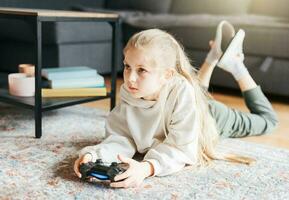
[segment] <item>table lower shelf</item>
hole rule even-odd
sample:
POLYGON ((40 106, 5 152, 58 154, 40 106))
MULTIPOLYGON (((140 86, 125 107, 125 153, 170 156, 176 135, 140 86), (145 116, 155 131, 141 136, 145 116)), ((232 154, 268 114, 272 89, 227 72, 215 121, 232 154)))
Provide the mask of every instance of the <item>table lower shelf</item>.
MULTIPOLYGON (((88 102, 93 101, 109 98, 112 96, 108 92, 106 96, 85 97, 72 97, 66 98, 68 97, 46 98, 42 98, 42 112, 60 108, 74 105, 88 102)), ((35 105, 35 98, 33 97, 19 97, 10 95, 8 90, 4 88, 0 88, 0 102, 4 102, 10 104, 12 104, 30 109, 34 109, 35 105)))

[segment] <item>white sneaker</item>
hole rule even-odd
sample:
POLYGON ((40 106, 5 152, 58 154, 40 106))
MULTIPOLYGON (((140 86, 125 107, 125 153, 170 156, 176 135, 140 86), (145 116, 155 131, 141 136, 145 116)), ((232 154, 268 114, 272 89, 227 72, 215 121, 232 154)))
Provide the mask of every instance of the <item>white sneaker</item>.
POLYGON ((230 40, 229 41, 233 38, 235 34, 235 30, 232 24, 227 21, 224 20, 220 22, 217 27, 216 32, 215 40, 214 40, 216 47, 220 54, 223 54, 224 51, 223 47, 228 45, 228 41, 227 43, 226 40, 230 40))
POLYGON ((243 42, 245 35, 245 31, 242 29, 240 29, 232 39, 227 48, 220 58, 218 64, 217 62, 218 67, 219 67, 225 70, 229 67, 233 65, 234 65, 235 60, 234 58, 239 55, 240 57, 243 53, 243 42))
POLYGON ((235 30, 232 24, 231 24, 227 21, 223 20, 218 24, 214 41, 214 46, 210 49, 209 53, 208 53, 205 61, 210 64, 216 63, 214 65, 218 62, 224 51, 227 47, 229 43, 234 36, 235 34, 235 30))

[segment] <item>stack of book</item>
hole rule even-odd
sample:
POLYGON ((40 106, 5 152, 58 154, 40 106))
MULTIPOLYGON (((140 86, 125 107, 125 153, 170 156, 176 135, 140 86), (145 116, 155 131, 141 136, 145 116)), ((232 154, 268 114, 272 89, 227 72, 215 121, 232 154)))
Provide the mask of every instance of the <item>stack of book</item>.
POLYGON ((103 77, 97 73, 97 70, 89 67, 83 66, 75 66, 73 67, 49 68, 42 69, 42 77, 46 79, 45 84, 49 88, 42 88, 42 97, 77 97, 98 96, 107 96, 107 91, 105 86, 105 82, 103 77))

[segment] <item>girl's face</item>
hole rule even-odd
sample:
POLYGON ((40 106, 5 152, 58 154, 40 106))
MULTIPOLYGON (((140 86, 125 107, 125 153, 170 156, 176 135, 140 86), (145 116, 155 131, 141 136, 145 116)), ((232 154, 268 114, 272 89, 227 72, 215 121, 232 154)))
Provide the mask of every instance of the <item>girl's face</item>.
POLYGON ((124 84, 127 90, 131 93, 133 97, 138 98, 142 98, 148 100, 156 100, 161 88, 165 82, 166 78, 165 73, 163 69, 157 67, 157 63, 153 58, 153 51, 142 49, 134 48, 130 48, 125 52, 124 59, 124 73, 123 71, 124 79, 124 84))

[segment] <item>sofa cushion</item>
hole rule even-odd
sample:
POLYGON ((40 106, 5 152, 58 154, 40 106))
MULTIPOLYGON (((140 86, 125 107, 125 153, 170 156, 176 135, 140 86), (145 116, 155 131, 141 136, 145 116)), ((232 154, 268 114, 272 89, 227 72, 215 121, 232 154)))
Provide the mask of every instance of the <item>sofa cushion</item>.
POLYGON ((289 23, 285 24, 272 23, 268 24, 261 24, 258 26, 247 24, 241 24, 235 26, 242 28, 246 31, 246 37, 244 42, 244 46, 245 52, 251 55, 260 56, 270 56, 281 59, 289 59, 289 39, 288 41, 289 35, 289 23))
POLYGON ((198 14, 194 15, 162 15, 142 14, 140 13, 138 17, 134 16, 125 18, 123 21, 131 26, 143 29, 158 27, 167 30, 178 38, 181 38, 181 42, 185 47, 193 49, 209 50, 208 41, 214 38, 217 26, 220 21, 225 19, 229 21, 234 25, 236 29, 243 28, 246 32, 246 36, 244 44, 245 53, 256 55, 265 56, 269 55, 281 58, 289 58, 289 22, 281 18, 260 16, 256 15, 239 15, 241 16, 230 15, 222 16, 198 14))
POLYGON ((172 0, 156 0, 158 1, 152 0, 107 0, 106 4, 106 8, 110 9, 123 10, 132 10, 145 11, 155 13, 168 13, 170 9, 172 0))
POLYGON ((244 14, 248 12, 251 0, 173 0, 171 8, 171 13, 180 14, 193 14, 202 13, 222 15, 231 14, 231 15, 244 14))
POLYGON ((250 11, 253 14, 267 15, 281 17, 289 18, 289 1, 287 0, 252 0, 252 3, 250 11))
MULTIPOLYGON (((112 37, 112 28, 108 23, 104 22, 44 22, 43 25, 43 43, 46 44, 76 43, 81 42, 91 42, 106 41, 110 41, 112 37)), ((24 42, 33 42, 32 32, 31 28, 24 21, 18 20, 10 20, 0 19, 0 27, 6 27, 4 31, 0 31, 0 40, 4 40, 9 39, 16 40, 24 42)))
POLYGON ((136 0, 132 0, 131 3, 132 9, 136 10, 149 11, 147 12, 158 13, 168 13, 171 7, 171 4, 172 0, 136 0))

